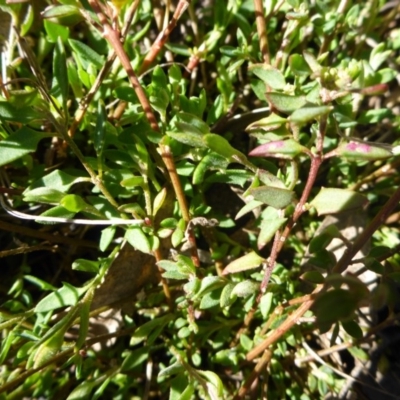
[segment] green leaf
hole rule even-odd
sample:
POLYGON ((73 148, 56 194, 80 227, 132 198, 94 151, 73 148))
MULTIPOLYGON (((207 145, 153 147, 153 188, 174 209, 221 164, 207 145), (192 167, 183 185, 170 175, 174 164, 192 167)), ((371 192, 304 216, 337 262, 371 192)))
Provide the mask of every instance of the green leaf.
POLYGON ((171 365, 163 369, 162 368, 158 374, 158 377, 167 377, 181 373, 184 370, 182 365, 178 362, 176 362, 171 365))
POLYGON ((41 187, 45 187, 55 189, 65 193, 75 184, 81 182, 87 182, 91 179, 87 177, 75 176, 71 175, 60 170, 54 170, 49 174, 35 181, 29 188, 32 189, 41 187))
POLYGON ((260 201, 277 209, 282 209, 292 203, 294 199, 294 192, 290 190, 268 186, 261 186, 259 187, 250 189, 250 193, 254 198, 256 200, 260 201))
POLYGON ((207 183, 223 183, 237 185, 243 187, 246 183, 248 181, 253 178, 254 174, 252 172, 241 169, 228 169, 224 171, 217 171, 209 175, 205 181, 207 183))
POLYGON ((177 264, 174 269, 169 268, 165 268, 162 263, 163 263, 163 260, 158 263, 158 264, 161 268, 166 269, 166 272, 163 273, 162 276, 167 279, 183 280, 187 280, 190 276, 190 274, 184 273, 180 271, 179 270, 177 264))
POLYGON ((33 368, 38 368, 54 357, 57 354, 61 347, 64 339, 64 335, 65 331, 63 328, 58 331, 54 333, 51 337, 41 344, 35 353, 34 357, 34 361, 33 368))
POLYGON ((192 333, 189 327, 185 326, 181 328, 180 328, 178 332, 177 331, 177 336, 179 339, 183 339, 188 338, 191 334, 192 333))
POLYGON ((383 108, 379 109, 374 109, 363 111, 361 112, 359 117, 357 121, 360 124, 374 124, 380 122, 382 122, 385 118, 389 118, 393 116, 393 114, 391 110, 386 108, 383 108))
POLYGON ((276 176, 265 170, 260 169, 258 170, 257 171, 257 176, 264 185, 271 186, 279 188, 286 188, 285 184, 278 178, 276 176))
POLYGON ((356 209, 362 207, 367 206, 368 200, 365 196, 353 191, 345 189, 331 188, 322 188, 315 198, 311 201, 310 205, 314 207, 317 211, 318 215, 333 214, 348 210, 356 209))
POLYGON ((337 237, 341 237, 339 230, 336 226, 332 224, 318 234, 315 235, 310 241, 308 250, 311 254, 319 251, 326 248, 332 240, 333 238, 337 237))
POLYGON ((41 202, 45 203, 56 204, 60 203, 65 196, 65 194, 55 189, 45 187, 36 188, 31 190, 26 190, 23 194, 24 201, 29 202, 41 202))
POLYGON ((335 150, 338 155, 344 157, 349 160, 354 161, 370 161, 390 158, 393 154, 391 148, 387 146, 369 142, 353 141, 347 142, 342 142, 336 150, 335 150))
POLYGON ((317 76, 321 75, 322 67, 320 64, 314 56, 314 55, 307 51, 305 51, 304 50, 303 55, 305 61, 308 65, 311 71, 317 76))
POLYGON ((127 102, 132 103, 134 104, 138 102, 138 99, 135 90, 131 87, 126 86, 122 86, 120 87, 116 87, 114 91, 116 97, 127 102))
POLYGON ((46 21, 43 21, 44 27, 47 34, 47 37, 50 42, 55 43, 60 39, 65 43, 69 36, 69 29, 57 23, 48 20, 44 20, 46 21))
POLYGON ((90 380, 86 380, 78 385, 78 386, 74 388, 67 398, 67 400, 86 400, 91 398, 91 394, 93 390, 96 385, 96 381, 90 380))
POLYGON ((83 259, 78 259, 73 262, 72 267, 73 270, 86 271, 84 272, 98 273, 100 267, 100 263, 99 261, 95 261, 83 259))
POLYGON ((184 238, 185 233, 183 229, 179 226, 178 225, 172 234, 171 239, 171 243, 173 248, 175 248, 179 246, 182 242, 184 238))
POLYGON ((258 157, 265 157, 288 158, 293 158, 302 153, 306 153, 309 151, 306 148, 293 139, 283 140, 272 141, 263 144, 253 149, 249 154, 249 156, 258 157))
POLYGON ((334 273, 328 275, 325 280, 327 284, 332 286, 336 288, 346 284, 353 296, 358 298, 360 300, 369 298, 370 293, 367 285, 357 277, 352 275, 345 275, 334 273))
POLYGON ((324 269, 324 270, 328 270, 336 265, 337 260, 333 252, 327 250, 323 248, 323 249, 320 250, 315 252, 307 261, 307 265, 309 265, 324 269))
POLYGON ((73 194, 69 194, 64 196, 60 202, 60 205, 64 207, 66 209, 71 212, 77 213, 81 211, 83 211, 92 206, 88 205, 82 198, 81 196, 73 194))
POLYGON ((3 365, 3 363, 6 359, 10 349, 14 341, 16 341, 17 338, 13 331, 12 333, 11 331, 2 341, 2 344, 0 354, 0 361, 3 365))
POLYGON ((71 60, 67 60, 67 66, 68 80, 72 89, 75 98, 80 99, 84 96, 82 83, 78 75, 76 64, 71 60))
POLYGON ((99 69, 101 69, 104 63, 104 58, 97 53, 91 48, 87 45, 79 41, 72 39, 68 39, 68 42, 72 49, 77 55, 81 61, 84 67, 89 64, 93 64, 99 69))
POLYGON ((316 106, 314 107, 303 107, 296 110, 289 116, 288 120, 292 122, 304 124, 312 120, 320 117, 327 114, 334 109, 330 106, 316 106))
POLYGON ((35 19, 35 8, 33 4, 29 4, 27 8, 26 12, 22 21, 19 22, 21 22, 20 31, 20 35, 23 37, 28 33, 35 19))
POLYGON ((381 64, 385 62, 389 57, 392 52, 392 50, 384 50, 386 46, 386 43, 380 43, 372 49, 369 60, 369 63, 371 67, 376 72, 381 65, 381 64))
POLYGON ((231 262, 225 267, 223 271, 223 275, 254 269, 260 266, 265 260, 256 253, 255 252, 251 252, 231 262))
POLYGON ((180 373, 171 381, 170 385, 169 400, 189 400, 193 399, 193 395, 195 391, 194 383, 192 382, 189 383, 188 379, 185 373, 180 373))
POLYGON ((222 382, 216 373, 215 373, 211 371, 204 371, 198 370, 199 373, 207 382, 208 395, 210 396, 211 400, 219 400, 223 398, 224 396, 223 397, 224 388, 222 382))
POLYGON ((107 116, 105 106, 103 100, 99 99, 97 107, 97 117, 96 124, 94 132, 94 138, 93 142, 95 150, 98 155, 102 153, 104 145, 106 130, 107 116))
MULTIPOLYGON (((49 217, 53 217, 69 219, 74 217, 75 213, 73 212, 68 211, 68 210, 61 206, 56 206, 47 210, 40 215, 42 216, 49 217)), ((49 222, 37 221, 35 222, 39 222, 43 224, 50 224, 53 222, 49 222)))
POLYGON ((28 88, 23 90, 14 90, 9 92, 9 97, 8 101, 11 105, 17 109, 23 109, 29 106, 33 106, 39 102, 39 92, 35 89, 28 88))
POLYGON ((201 298, 199 308, 203 310, 209 309, 220 305, 220 293, 216 291, 212 291, 212 292, 205 293, 201 298))
POLYGON ((351 320, 349 321, 342 321, 341 323, 344 329, 348 334, 356 339, 361 339, 363 336, 363 332, 359 325, 355 321, 351 320))
POLYGON ((125 358, 121 366, 121 372, 126 372, 132 370, 147 361, 149 357, 150 349, 147 345, 129 352, 125 358))
POLYGON ((281 72, 277 69, 273 67, 268 64, 252 64, 248 69, 254 74, 258 77, 266 84, 273 89, 277 90, 281 90, 285 88, 286 84, 285 78, 281 72))
POLYGON ((194 147, 206 147, 203 141, 203 137, 202 133, 198 131, 195 127, 191 126, 187 126, 183 123, 177 123, 175 124, 179 125, 180 132, 171 131, 167 131, 166 134, 170 137, 181 143, 194 147))
POLYGON ((193 114, 181 112, 176 115, 176 117, 177 121, 174 122, 175 126, 180 130, 184 130, 185 129, 180 129, 181 126, 188 127, 192 126, 191 127, 196 130, 196 132, 203 135, 209 133, 210 131, 209 125, 197 116, 193 114))
POLYGON ((349 347, 348 350, 352 356, 361 361, 366 362, 369 360, 370 360, 370 355, 365 351, 359 347, 349 347))
POLYGON ((211 170, 220 169, 224 170, 228 167, 229 163, 224 156, 212 152, 203 157, 202 159, 195 169, 193 176, 193 184, 197 185, 202 183, 204 179, 206 172, 211 170))
POLYGON ((63 307, 76 305, 82 295, 87 291, 87 287, 83 287, 79 288, 73 286, 66 282, 63 282, 63 286, 56 291, 48 295, 39 302, 35 308, 35 313, 43 312, 47 312, 59 308, 63 307))
POLYGON ((233 156, 245 157, 241 152, 232 147, 228 141, 224 137, 214 134, 206 134, 203 138, 204 142, 208 148, 222 156, 232 161, 233 161, 233 156))
POLYGON ((397 70, 396 70, 389 68, 385 68, 378 71, 377 71, 373 78, 368 82, 368 86, 372 86, 374 84, 382 84, 387 83, 391 81, 396 78, 397 74, 397 70))
POLYGON ((62 104, 65 115, 67 115, 68 85, 68 78, 66 56, 64 46, 61 38, 58 38, 55 47, 53 57, 53 70, 54 74, 53 76, 52 93, 60 102, 62 104))
POLYGON ((142 227, 130 227, 126 232, 125 237, 128 242, 135 248, 141 252, 151 254, 152 250, 149 239, 148 238, 141 228, 142 227))
POLYGON ((260 310, 263 317, 266 320, 268 316, 272 306, 273 297, 273 293, 271 292, 266 292, 262 297, 260 301, 260 310))
POLYGON ((84 17, 80 12, 79 7, 72 5, 55 5, 47 7, 41 14, 41 17, 46 21, 50 21, 56 24, 67 25, 74 25, 82 21, 84 17))
POLYGON ((320 272, 316 271, 308 271, 303 274, 302 274, 300 278, 303 280, 307 281, 314 284, 320 284, 324 283, 325 279, 323 275, 320 272))
MULTIPOLYGON (((201 285, 199 290, 193 298, 193 299, 197 299, 205 295, 205 294, 215 290, 225 285, 226 281, 222 278, 217 276, 207 276, 201 280, 201 285)), ((218 297, 218 301, 219 303, 219 299, 218 297)))
POLYGON ((306 77, 310 75, 312 71, 306 62, 303 56, 299 54, 293 54, 289 56, 289 64, 290 68, 294 75, 302 77, 306 77))
POLYGON ((255 200, 251 200, 253 201, 250 201, 241 208, 235 217, 235 220, 237 220, 249 212, 250 212, 256 208, 259 207, 265 203, 255 200))
POLYGON ((106 251, 106 250, 112 241, 115 235, 116 230, 116 226, 110 226, 102 230, 100 239, 99 246, 100 251, 106 251))
POLYGON ((282 218, 276 209, 272 207, 267 207, 267 209, 263 211, 260 232, 257 238, 257 248, 259 249, 263 248, 267 244, 268 244, 275 234, 280 228, 287 220, 287 218, 282 218))
POLYGON ((130 343, 131 346, 138 344, 147 339, 147 345, 151 346, 152 343, 157 337, 168 323, 174 318, 174 314, 168 314, 161 317, 154 318, 154 319, 145 323, 136 329, 132 336, 130 343))
POLYGON ((234 288, 231 293, 231 296, 243 297, 247 297, 254 294, 258 292, 260 287, 260 283, 252 280, 245 280, 243 281, 238 283, 234 288))
POLYGON ((166 43, 165 46, 167 49, 176 54, 181 55, 186 57, 190 57, 191 56, 191 52, 189 47, 187 45, 175 43, 166 43))
POLYGON ((318 296, 312 308, 315 313, 317 318, 317 322, 322 324, 333 323, 350 318, 353 314, 357 306, 358 299, 350 291, 342 289, 333 289, 318 296))
POLYGON ((268 100, 274 108, 281 112, 289 114, 296 110, 301 108, 306 104, 306 100, 304 96, 293 96, 280 93, 268 92, 266 95, 268 100))
POLYGON ((43 281, 43 280, 31 275, 24 275, 24 279, 39 287, 40 289, 44 291, 46 290, 50 290, 52 291, 57 290, 57 288, 45 281, 43 281))
POLYGON ((228 307, 233 304, 233 303, 236 299, 234 295, 232 295, 232 291, 235 287, 236 286, 234 283, 230 282, 224 287, 221 293, 220 300, 220 307, 223 308, 228 307))
POLYGON ((80 349, 85 343, 89 329, 89 323, 91 303, 93 299, 94 291, 94 287, 90 288, 89 296, 85 297, 85 301, 81 305, 79 311, 79 328, 78 337, 75 344, 76 349, 80 349))
MULTIPOLYGON (((6 139, 0 141, 0 166, 3 166, 24 156, 30 153, 35 151, 38 144, 40 140, 44 138, 51 137, 52 135, 45 133, 37 132, 27 127, 21 127, 18 131, 11 135, 6 139)), ((0 101, 0 120, 1 118, 2 109, 2 104, 0 101)), ((23 110, 19 110, 18 113, 23 113, 23 110)))
POLYGON ((145 181, 143 177, 141 176, 133 176, 122 180, 120 183, 122 187, 130 188, 141 187, 145 186, 145 181))
POLYGON ((251 131, 253 130, 260 129, 266 132, 273 131, 277 129, 286 123, 287 119, 283 118, 278 115, 274 113, 271 113, 270 115, 254 122, 247 126, 246 131, 251 131))

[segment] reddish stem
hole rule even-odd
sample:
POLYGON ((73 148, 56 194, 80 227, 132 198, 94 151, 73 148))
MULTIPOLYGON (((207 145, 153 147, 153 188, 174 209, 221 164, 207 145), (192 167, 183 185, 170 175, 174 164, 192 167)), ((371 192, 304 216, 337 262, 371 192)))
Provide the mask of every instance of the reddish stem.
POLYGON ((176 26, 177 22, 186 10, 189 5, 191 0, 180 0, 178 4, 171 20, 166 28, 160 33, 151 47, 144 60, 139 71, 139 75, 142 75, 150 66, 153 62, 156 57, 165 44, 168 38, 172 31, 176 26))
MULTIPOLYGON (((131 65, 129 58, 124 50, 121 42, 119 33, 112 28, 106 17, 102 12, 97 1, 98 0, 87 0, 97 15, 103 28, 103 35, 113 48, 126 72, 131 84, 134 89, 151 127, 155 131, 160 132, 159 126, 148 99, 131 65)), ((190 221, 190 217, 184 192, 179 179, 171 152, 167 146, 160 145, 161 156, 168 170, 177 199, 181 209, 182 215, 187 225, 190 221)), ((192 255, 196 260, 196 264, 199 264, 196 245, 192 250, 192 255)), ((191 242, 195 243, 194 235, 191 242)))
POLYGON ((266 30, 266 25, 265 21, 264 10, 262 0, 254 0, 254 5, 256 20, 257 30, 260 42, 260 50, 262 54, 263 58, 265 64, 270 64, 270 60, 268 40, 266 30))

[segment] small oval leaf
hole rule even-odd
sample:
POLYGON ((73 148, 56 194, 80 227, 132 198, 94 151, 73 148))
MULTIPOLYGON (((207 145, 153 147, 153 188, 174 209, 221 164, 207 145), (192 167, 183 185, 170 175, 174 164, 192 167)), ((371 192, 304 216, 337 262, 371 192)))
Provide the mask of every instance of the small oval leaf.
POLYGON ((280 93, 268 92, 270 93, 266 93, 266 97, 273 107, 280 111, 288 114, 302 107, 306 104, 306 100, 304 96, 292 96, 280 93))
POLYGON ((378 145, 374 143, 357 141, 342 142, 336 150, 336 155, 345 157, 347 160, 356 161, 370 161, 390 158, 393 154, 391 148, 386 145, 378 145))
POLYGON ((254 252, 251 252, 233 261, 227 265, 223 271, 223 275, 244 271, 256 268, 265 261, 264 259, 254 252))
POLYGON ((234 288, 231 293, 231 296, 243 297, 247 297, 255 293, 259 290, 260 286, 260 283, 252 280, 246 280, 237 284, 234 288))
POLYGON ((254 64, 249 67, 249 71, 250 71, 262 80, 266 84, 273 89, 284 89, 286 82, 284 76, 281 71, 273 67, 268 64, 254 64))
POLYGON ((369 200, 363 195, 359 193, 349 190, 345 189, 331 188, 322 188, 321 190, 309 205, 313 206, 317 211, 318 215, 333 214, 348 210, 355 209, 366 206, 369 200))
POLYGON ((288 158, 293 158, 302 153, 308 153, 308 149, 303 146, 293 139, 288 139, 286 140, 280 140, 272 141, 263 144, 257 147, 250 152, 249 156, 265 157, 288 158))
POLYGON ((289 205, 294 199, 294 192, 290 190, 268 186, 259 186, 261 187, 251 189, 250 193, 254 198, 256 200, 260 201, 277 209, 282 209, 289 205))
POLYGON ((328 113, 334 108, 330 106, 317 106, 315 107, 305 107, 298 109, 292 113, 289 117, 290 122, 301 123, 306 123, 310 121, 328 113))

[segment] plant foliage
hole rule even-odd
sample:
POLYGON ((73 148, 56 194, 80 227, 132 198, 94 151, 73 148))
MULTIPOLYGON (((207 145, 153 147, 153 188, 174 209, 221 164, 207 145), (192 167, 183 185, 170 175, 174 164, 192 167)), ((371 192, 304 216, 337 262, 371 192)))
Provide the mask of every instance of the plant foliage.
POLYGON ((361 375, 354 376, 337 353, 340 349, 353 364, 368 366, 371 343, 398 321, 399 242, 397 205, 400 199, 398 168, 399 138, 398 70, 400 39, 395 2, 369 1, 232 0, 161 2, 146 0, 70 0, 23 2, 0 0, 0 15, 3 26, 0 114, 1 241, 0 328, 2 332, 0 382, 0 399, 37 398, 94 399, 106 398, 233 399, 257 398, 301 400, 339 396, 366 388, 361 375))

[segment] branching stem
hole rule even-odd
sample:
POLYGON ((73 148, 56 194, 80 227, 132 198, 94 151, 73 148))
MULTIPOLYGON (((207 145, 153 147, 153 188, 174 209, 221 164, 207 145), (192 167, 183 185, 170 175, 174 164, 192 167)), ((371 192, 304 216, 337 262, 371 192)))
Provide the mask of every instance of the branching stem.
MULTIPOLYGON (((113 48, 121 62, 121 63, 127 74, 131 84, 134 89, 151 127, 155 131, 160 132, 159 126, 149 101, 131 65, 129 58, 122 45, 118 31, 111 26, 106 17, 101 10, 97 0, 87 0, 97 15, 103 28, 103 35, 113 48)), ((178 201, 183 218, 187 226, 190 220, 189 212, 185 195, 177 173, 174 160, 169 148, 160 144, 160 153, 164 163, 166 166, 178 201)), ((196 265, 200 264, 198 257, 194 234, 191 238, 193 246, 192 249, 192 257, 196 265)))

